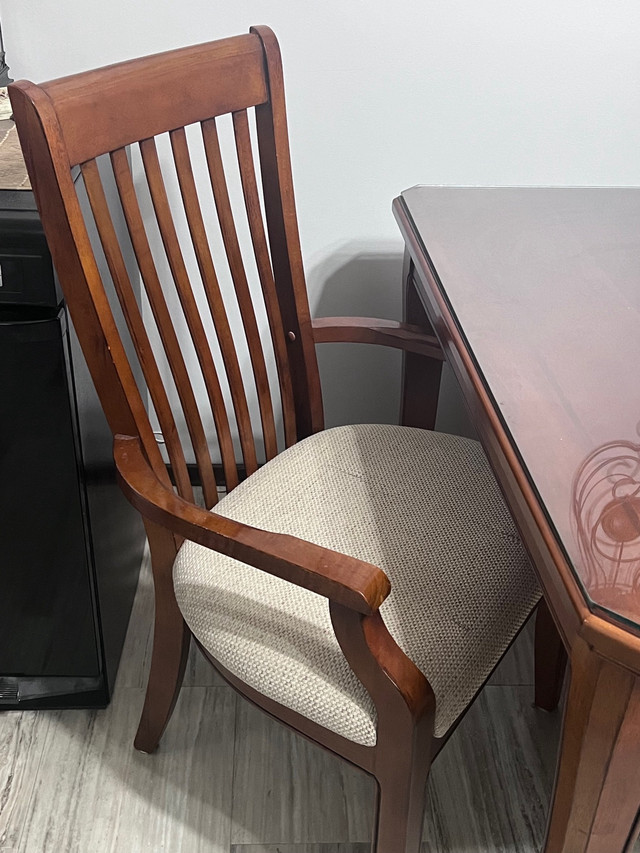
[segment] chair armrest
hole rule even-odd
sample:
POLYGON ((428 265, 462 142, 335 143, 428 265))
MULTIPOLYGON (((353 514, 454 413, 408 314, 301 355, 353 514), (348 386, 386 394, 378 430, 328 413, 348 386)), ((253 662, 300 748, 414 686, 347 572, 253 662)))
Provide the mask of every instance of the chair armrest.
POLYGON ((312 319, 313 338, 316 343, 333 342, 358 342, 385 345, 426 356, 443 362, 444 358, 439 342, 435 336, 425 333, 420 327, 395 321, 363 317, 329 317, 312 319))
POLYGON ((114 457, 120 486, 128 499, 145 517, 183 537, 310 590, 365 615, 375 613, 390 591, 390 583, 385 573, 376 566, 316 545, 293 536, 269 532, 240 523, 196 506, 180 497, 160 481, 143 454, 139 438, 117 435, 114 444, 114 457))

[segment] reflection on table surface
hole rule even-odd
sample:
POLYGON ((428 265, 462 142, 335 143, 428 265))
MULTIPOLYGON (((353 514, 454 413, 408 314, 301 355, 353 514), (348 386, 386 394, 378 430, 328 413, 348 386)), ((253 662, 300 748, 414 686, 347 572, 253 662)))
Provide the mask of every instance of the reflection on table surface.
POLYGON ((640 364, 640 188, 437 188, 415 187, 401 196, 451 307, 533 485, 591 606, 604 608, 622 622, 640 627, 640 504, 637 445, 640 404, 636 365, 640 364))

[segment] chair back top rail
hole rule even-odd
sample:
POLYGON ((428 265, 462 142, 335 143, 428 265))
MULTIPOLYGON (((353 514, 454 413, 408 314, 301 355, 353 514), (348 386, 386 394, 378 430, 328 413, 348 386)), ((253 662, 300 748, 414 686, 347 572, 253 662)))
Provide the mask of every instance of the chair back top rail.
POLYGON ((70 165, 76 165, 106 152, 201 120, 259 104, 268 100, 268 87, 263 68, 263 52, 259 39, 248 34, 199 45, 131 60, 94 70, 56 79, 40 85, 54 105, 63 134, 70 165))

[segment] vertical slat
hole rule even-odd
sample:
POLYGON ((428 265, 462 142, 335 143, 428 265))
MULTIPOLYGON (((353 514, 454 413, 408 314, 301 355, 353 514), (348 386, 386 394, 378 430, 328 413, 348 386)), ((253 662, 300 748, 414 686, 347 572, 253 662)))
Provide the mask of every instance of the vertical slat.
POLYGON ((150 464, 163 484, 169 485, 169 477, 150 425, 147 412, 130 365, 102 282, 64 146, 64 140, 55 110, 47 94, 34 84, 24 81, 12 90, 12 106, 15 114, 26 163, 33 181, 34 193, 56 269, 61 281, 79 341, 112 433, 140 437, 150 464))
POLYGON ((144 285, 168 360, 191 439, 197 464, 203 478, 203 489, 206 483, 207 495, 215 501, 216 491, 208 445, 192 387, 181 349, 162 290, 142 219, 125 150, 118 149, 110 153, 112 164, 125 218, 144 285))
POLYGON ((106 199, 97 163, 94 159, 81 165, 82 176, 98 233, 113 282, 147 385, 151 399, 157 415, 179 494, 186 499, 193 500, 193 494, 183 450, 164 385, 144 326, 137 301, 133 291, 106 199))
POLYGON ((249 475, 257 470, 257 463, 254 439, 244 386, 233 338, 213 262, 196 188, 185 130, 180 128, 170 132, 171 145, 188 226, 209 308, 214 325, 228 379, 246 471, 249 475))
POLYGON ((275 356, 281 397, 286 445, 291 446, 296 440, 295 411, 289 361, 285 342, 284 331, 267 244, 258 192, 247 112, 247 110, 233 112, 233 123, 237 155, 247 215, 256 262, 262 288, 275 356))
POLYGON ((232 213, 219 143, 215 119, 203 121, 201 125, 209 174, 223 239, 243 323, 256 385, 262 425, 265 450, 267 461, 277 455, 277 439, 268 376, 258 328, 232 213))
MULTIPOLYGON (((202 372, 216 428, 227 488, 232 489, 237 485, 237 468, 227 413, 215 365, 204 327, 189 279, 174 223, 159 162, 155 140, 147 139, 139 143, 144 167, 163 244, 177 292, 179 297, 202 372)), ((215 485, 212 472, 208 470, 207 475, 211 474, 211 482, 215 485)), ((204 478, 205 500, 208 500, 204 478)))
POLYGON ((289 149, 281 58, 279 48, 273 32, 269 28, 258 26, 250 29, 261 38, 269 83, 269 100, 255 107, 261 175, 269 241, 275 282, 283 320, 287 331, 293 332, 294 338, 289 339, 288 348, 293 383, 298 437, 302 438, 323 429, 322 396, 303 268, 295 208, 289 149))

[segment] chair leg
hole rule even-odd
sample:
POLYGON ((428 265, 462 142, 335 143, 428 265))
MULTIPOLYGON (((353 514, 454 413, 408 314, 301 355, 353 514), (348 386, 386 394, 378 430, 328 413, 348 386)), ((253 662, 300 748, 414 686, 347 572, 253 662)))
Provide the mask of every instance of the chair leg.
POLYGON ((187 660, 191 635, 176 602, 172 579, 172 568, 176 552, 175 540, 170 532, 146 520, 145 524, 151 555, 155 600, 155 615, 152 658, 145 699, 140 721, 133 745, 137 750, 147 753, 155 751, 172 713, 181 687, 187 660))
POLYGON ((552 711, 556 709, 560 700, 567 662, 567 654, 545 600, 541 599, 537 609, 535 621, 535 643, 534 647, 535 663, 535 697, 534 702, 537 707, 547 711, 552 711))
POLYGON ((431 760, 432 724, 430 720, 424 725, 419 724, 406 739, 396 738, 386 750, 378 745, 379 755, 376 774, 378 785, 376 809, 376 823, 371 853, 420 853, 427 781, 431 760))

